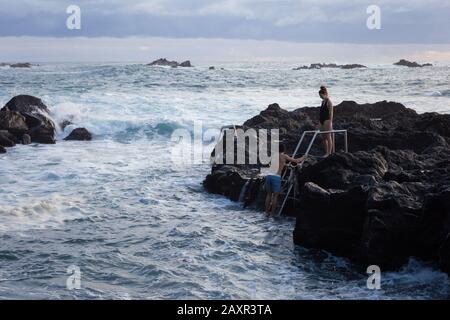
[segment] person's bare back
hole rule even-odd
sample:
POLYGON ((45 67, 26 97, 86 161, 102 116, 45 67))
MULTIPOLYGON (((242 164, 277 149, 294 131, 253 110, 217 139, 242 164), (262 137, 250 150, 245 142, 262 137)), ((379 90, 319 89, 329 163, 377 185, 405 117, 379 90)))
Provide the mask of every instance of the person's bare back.
POLYGON ((300 162, 304 161, 305 157, 297 158, 298 159, 288 156, 285 152, 284 144, 280 148, 278 165, 278 169, 276 175, 270 175, 266 177, 266 190, 267 194, 266 199, 266 212, 270 214, 275 215, 278 201, 278 197, 281 191, 282 175, 283 171, 286 166, 288 162, 299 164, 300 162))
POLYGON ((281 176, 285 167, 288 163, 289 162, 295 163, 297 164, 303 161, 304 159, 304 157, 298 158, 296 159, 289 156, 285 153, 280 153, 279 158, 279 167, 277 173, 277 175, 281 176))
POLYGON ((288 161, 285 153, 280 153, 279 156, 279 167, 277 171, 277 175, 281 176, 286 165, 288 161))

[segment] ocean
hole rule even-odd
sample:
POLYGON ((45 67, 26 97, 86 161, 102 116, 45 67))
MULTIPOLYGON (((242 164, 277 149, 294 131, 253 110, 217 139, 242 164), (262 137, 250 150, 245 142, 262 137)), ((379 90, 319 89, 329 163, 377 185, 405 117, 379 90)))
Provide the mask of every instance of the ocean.
MULTIPOLYGON (((264 214, 204 191, 201 183, 210 170, 209 162, 173 161, 173 151, 178 142, 172 137, 179 129, 195 134, 194 124, 201 124, 202 132, 219 129, 224 125, 241 124, 275 102, 287 110, 320 105, 318 87, 327 85, 334 105, 349 99, 365 104, 385 100, 400 102, 419 112, 450 113, 450 66, 414 69, 375 64, 364 70, 339 70, 332 69, 292 71, 299 65, 280 63, 215 63, 188 68, 150 67, 137 63, 42 64, 31 69, 0 68, 0 107, 17 94, 28 94, 42 98, 51 110, 51 116, 57 123, 70 118, 76 125, 57 132, 57 145, 18 145, 0 157, 0 299, 441 299, 450 297, 449 278, 436 267, 413 259, 398 272, 382 272, 382 289, 374 291, 367 288, 367 270, 326 252, 293 246, 292 236, 295 220, 291 218, 268 218, 264 214), (92 142, 66 142, 61 140, 75 127, 85 127, 94 134, 92 142), (75 266, 80 288, 67 286, 75 266)), ((196 152, 207 154, 211 151, 211 144, 201 143, 196 152)))

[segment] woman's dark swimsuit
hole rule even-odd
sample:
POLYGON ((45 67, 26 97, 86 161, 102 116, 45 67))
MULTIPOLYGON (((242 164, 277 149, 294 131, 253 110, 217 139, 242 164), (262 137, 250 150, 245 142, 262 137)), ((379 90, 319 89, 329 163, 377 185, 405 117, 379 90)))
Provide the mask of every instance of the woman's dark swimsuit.
POLYGON ((324 100, 320 108, 320 122, 322 125, 328 120, 330 120, 330 112, 328 106, 328 104, 329 100, 324 100))

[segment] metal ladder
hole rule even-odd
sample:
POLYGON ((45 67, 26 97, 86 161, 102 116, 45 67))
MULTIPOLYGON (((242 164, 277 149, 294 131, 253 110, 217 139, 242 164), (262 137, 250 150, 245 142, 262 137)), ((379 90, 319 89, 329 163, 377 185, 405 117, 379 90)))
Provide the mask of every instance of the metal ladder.
POLYGON ((288 165, 282 177, 282 181, 283 189, 287 186, 287 191, 284 195, 284 199, 278 212, 278 216, 281 216, 286 205, 288 200, 291 199, 297 202, 296 193, 297 195, 296 189, 297 185, 295 173, 296 170, 301 170, 307 157, 309 156, 315 141, 319 135, 332 133, 333 137, 333 154, 335 151, 335 134, 344 134, 344 149, 347 154, 348 150, 348 134, 347 130, 339 130, 323 131, 318 130, 314 131, 304 131, 296 147, 292 156, 294 158, 296 157, 302 145, 306 135, 313 134, 313 136, 304 155, 305 159, 296 166, 288 165), (291 192, 294 191, 294 196, 290 197, 291 192), (286 180, 286 175, 288 177, 286 180))

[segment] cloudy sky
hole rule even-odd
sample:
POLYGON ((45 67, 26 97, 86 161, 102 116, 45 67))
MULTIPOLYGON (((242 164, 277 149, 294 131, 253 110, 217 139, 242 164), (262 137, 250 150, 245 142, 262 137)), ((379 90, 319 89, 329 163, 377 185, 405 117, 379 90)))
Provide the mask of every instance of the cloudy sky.
POLYGON ((368 60, 378 62, 403 56, 436 61, 450 61, 450 1, 422 0, 384 0, 380 1, 332 0, 91 0, 0 0, 0 60, 9 61, 21 59, 40 61, 50 60, 71 61, 82 60, 135 61, 146 60, 164 55, 170 58, 182 55, 203 60, 260 60, 281 59, 303 61, 313 57, 335 60, 355 59, 359 61, 368 60), (73 4, 81 7, 81 30, 70 30, 66 27, 67 7, 73 4), (366 11, 369 5, 378 5, 381 10, 381 30, 368 30, 366 23, 369 16, 366 11))

